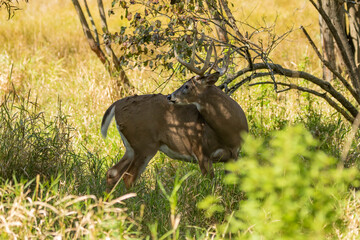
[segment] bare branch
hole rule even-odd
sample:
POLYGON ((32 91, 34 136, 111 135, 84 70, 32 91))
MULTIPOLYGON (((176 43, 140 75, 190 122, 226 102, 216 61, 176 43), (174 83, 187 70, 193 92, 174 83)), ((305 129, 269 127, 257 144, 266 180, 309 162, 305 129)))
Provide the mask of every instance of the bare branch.
POLYGON ((206 0, 206 3, 208 7, 212 20, 212 22, 216 23, 215 26, 215 27, 217 34, 219 40, 225 43, 228 43, 229 40, 228 39, 226 27, 224 23, 221 18, 222 15, 218 12, 216 4, 216 1, 212 0, 206 0))
POLYGON ((314 50, 318 57, 329 70, 338 78, 349 91, 359 104, 360 104, 360 97, 352 87, 347 81, 336 69, 332 67, 330 63, 323 58, 319 51, 304 27, 302 26, 300 27, 307 38, 310 44, 314 50))
POLYGON ((254 73, 249 76, 248 76, 238 83, 237 83, 227 91, 225 92, 228 93, 230 95, 232 94, 239 88, 244 84, 247 82, 250 82, 251 80, 256 78, 263 77, 271 75, 271 73, 269 72, 262 73, 262 72, 260 73, 254 73))
MULTIPOLYGON (((76 10, 78 15, 85 35, 92 51, 94 51, 102 63, 107 67, 110 74, 114 74, 110 67, 110 63, 108 59, 100 47, 99 40, 95 41, 95 40, 91 32, 83 12, 78 0, 72 0, 74 6, 76 10)), ((128 86, 130 85, 129 80, 125 72, 122 68, 118 59, 113 51, 110 46, 110 39, 106 38, 107 34, 104 38, 104 41, 107 52, 112 57, 113 63, 117 72, 118 73, 122 83, 126 84, 128 86)), ((90 19, 92 19, 89 11, 87 5, 86 0, 84 0, 90 19)), ((94 31, 97 37, 98 36, 97 32, 94 31)), ((93 28, 95 25, 92 20, 93 28)), ((98 3, 101 2, 101 0, 98 0, 98 3)), ((103 12, 103 9, 99 11, 103 12)), ((103 17, 106 15, 103 13, 103 17)), ((106 25, 106 19, 105 22, 106 25)))
POLYGON ((248 62, 250 70, 251 69, 253 68, 253 63, 250 52, 248 47, 245 47, 245 49, 246 57, 245 57, 248 62))
MULTIPOLYGON (((307 88, 299 86, 295 84, 289 83, 291 84, 281 82, 277 82, 278 85, 286 86, 287 88, 282 91, 287 91, 293 89, 295 89, 303 92, 307 92, 317 96, 324 99, 325 100, 335 109, 341 114, 350 122, 353 122, 355 118, 349 115, 346 111, 346 110, 341 107, 334 101, 325 93, 320 93, 312 89, 307 88)), ((251 86, 266 84, 274 84, 273 82, 269 81, 267 82, 259 82, 248 85, 251 86)))
POLYGON ((239 30, 236 24, 235 19, 233 16, 231 11, 228 6, 227 0, 220 0, 222 7, 223 5, 224 10, 228 17, 230 23, 236 34, 240 39, 242 41, 246 40, 245 39, 239 30))
POLYGON ((253 65, 253 69, 245 68, 241 70, 233 76, 232 76, 223 83, 225 84, 220 85, 220 88, 223 88, 230 83, 235 79, 240 76, 248 72, 254 71, 258 70, 271 68, 274 74, 282 75, 287 77, 294 78, 302 78, 307 80, 313 83, 321 88, 327 92, 337 100, 341 103, 341 105, 349 111, 353 117, 356 117, 359 111, 340 93, 328 82, 318 78, 306 72, 300 71, 296 71, 284 68, 280 65, 271 63, 257 63, 253 65))
POLYGON ((270 74, 271 79, 273 80, 274 85, 274 89, 277 93, 278 90, 274 74, 273 70, 269 64, 267 56, 263 56, 266 54, 262 54, 261 57, 263 62, 268 68, 268 70, 270 74))
POLYGON ((105 51, 110 55, 116 70, 118 73, 121 81, 125 84, 129 86, 130 86, 130 82, 127 76, 120 63, 119 59, 113 50, 111 46, 111 40, 109 37, 109 32, 106 17, 102 0, 97 0, 99 11, 101 22, 102 28, 104 35, 105 51))

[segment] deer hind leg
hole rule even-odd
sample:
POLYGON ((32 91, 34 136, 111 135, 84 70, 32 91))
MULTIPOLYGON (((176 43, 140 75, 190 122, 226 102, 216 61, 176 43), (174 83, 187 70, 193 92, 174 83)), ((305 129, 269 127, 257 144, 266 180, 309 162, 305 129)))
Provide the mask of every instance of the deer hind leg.
POLYGON ((142 173, 145 169, 151 159, 153 158, 157 151, 157 148, 153 147, 155 148, 148 148, 147 150, 143 149, 140 153, 135 153, 135 157, 133 161, 129 167, 124 174, 123 177, 126 189, 128 189, 132 187, 136 180, 142 173))
POLYGON ((119 162, 108 170, 106 175, 107 179, 107 192, 111 191, 111 190, 114 186, 129 168, 131 165, 134 159, 135 153, 133 147, 132 147, 127 139, 120 130, 119 126, 117 125, 116 124, 119 133, 126 149, 126 151, 124 155, 119 162))
POLYGON ((125 154, 117 164, 112 167, 107 171, 106 178, 107 188, 107 192, 110 192, 111 190, 114 186, 124 174, 128 169, 133 161, 135 155, 127 150, 125 154))

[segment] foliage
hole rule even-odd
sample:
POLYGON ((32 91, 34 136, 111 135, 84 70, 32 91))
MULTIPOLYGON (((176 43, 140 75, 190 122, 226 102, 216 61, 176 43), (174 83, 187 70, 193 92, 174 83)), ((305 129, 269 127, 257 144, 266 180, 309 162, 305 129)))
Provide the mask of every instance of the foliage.
MULTIPOLYGON (((338 165, 335 159, 316 149, 317 141, 302 127, 289 127, 282 131, 275 133, 268 146, 262 139, 255 139, 249 136, 243 148, 244 156, 241 160, 228 164, 226 168, 232 171, 224 180, 229 184, 236 184, 246 195, 246 199, 240 202, 238 208, 219 229, 219 233, 232 233, 244 239, 256 239, 260 238, 269 239, 322 239, 335 234, 335 228, 341 228, 341 222, 342 210, 345 204, 344 200, 350 184, 357 185, 356 179, 358 172, 355 168, 345 169, 338 165)), ((207 212, 213 208, 203 207, 207 212)))
MULTIPOLYGON (((160 66, 168 70, 174 70, 173 61, 168 61, 174 57, 174 52, 168 49, 176 45, 182 45, 183 50, 186 50, 188 55, 190 55, 190 49, 185 47, 193 41, 193 35, 197 33, 194 27, 195 22, 184 8, 195 10, 196 3, 192 0, 186 7, 183 3, 181 6, 177 5, 170 5, 169 2, 155 1, 138 1, 125 1, 113 0, 112 7, 119 5, 124 10, 124 15, 121 15, 121 19, 128 20, 130 27, 122 26, 120 32, 116 32, 110 36, 113 41, 121 46, 119 48, 125 52, 121 58, 121 64, 127 66, 132 60, 135 67, 149 67, 154 70, 160 66), (132 5, 137 5, 144 6, 146 9, 135 12, 131 10, 132 5)), ((203 9, 197 8, 197 12, 203 12, 203 9)), ((110 10, 109 15, 114 14, 114 10, 110 10)), ((198 47, 202 45, 203 41, 197 43, 198 47)))
MULTIPOLYGON (((218 46, 224 48, 229 48, 233 57, 237 59, 237 64, 246 64, 247 62, 245 55, 250 54, 249 49, 254 50, 254 55, 250 61, 262 60, 267 61, 268 56, 275 46, 287 33, 282 36, 277 36, 272 29, 262 25, 258 26, 244 27, 249 31, 246 43, 242 38, 241 33, 233 30, 229 20, 223 10, 220 1, 204 0, 200 0, 190 1, 185 4, 183 1, 174 1, 174 2, 154 0, 155 1, 132 0, 128 1, 124 0, 113 0, 112 5, 113 9, 109 10, 109 15, 116 14, 116 7, 119 6, 123 11, 120 12, 120 18, 128 21, 128 24, 121 26, 120 32, 109 33, 109 37, 115 43, 119 44, 121 50, 125 53, 120 57, 122 65, 141 68, 142 67, 148 67, 151 69, 155 69, 175 71, 179 68, 183 74, 186 74, 185 69, 181 66, 174 65, 174 49, 178 49, 179 54, 184 57, 190 58, 193 46, 198 50, 201 56, 207 51, 212 41, 218 46), (223 32, 225 38, 231 38, 230 42, 222 39, 217 39, 212 36, 216 28, 217 33, 223 32)), ((202 62, 196 60, 195 63, 202 62)))

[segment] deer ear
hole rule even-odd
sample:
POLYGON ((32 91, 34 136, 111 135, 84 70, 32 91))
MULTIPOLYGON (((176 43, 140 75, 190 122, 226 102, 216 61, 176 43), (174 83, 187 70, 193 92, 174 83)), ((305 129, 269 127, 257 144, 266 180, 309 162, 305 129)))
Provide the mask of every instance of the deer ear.
POLYGON ((203 81, 208 85, 214 85, 217 81, 220 76, 220 73, 219 72, 215 72, 215 73, 209 75, 204 78, 203 81))

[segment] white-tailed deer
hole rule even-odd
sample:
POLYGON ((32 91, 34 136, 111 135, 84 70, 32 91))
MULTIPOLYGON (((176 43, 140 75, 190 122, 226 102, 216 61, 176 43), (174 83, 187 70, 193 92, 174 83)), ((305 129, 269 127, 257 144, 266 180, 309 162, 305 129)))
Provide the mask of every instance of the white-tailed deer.
POLYGON ((247 119, 241 107, 236 102, 214 85, 220 75, 224 74, 227 67, 220 69, 215 66, 216 60, 212 67, 218 71, 212 74, 205 74, 210 65, 211 51, 210 47, 202 69, 196 68, 193 63, 194 51, 190 63, 185 62, 176 54, 177 60, 198 75, 189 80, 173 93, 167 96, 161 94, 133 96, 118 100, 107 109, 103 117, 101 128, 102 136, 106 137, 109 125, 114 115, 118 130, 126 148, 126 152, 119 162, 107 171, 107 182, 108 190, 112 188, 121 177, 124 181, 126 188, 130 188, 137 178, 144 170, 148 163, 159 149, 171 158, 199 164, 202 174, 213 176, 212 162, 225 162, 231 159, 237 159, 240 146, 242 141, 241 134, 248 131, 247 119))

